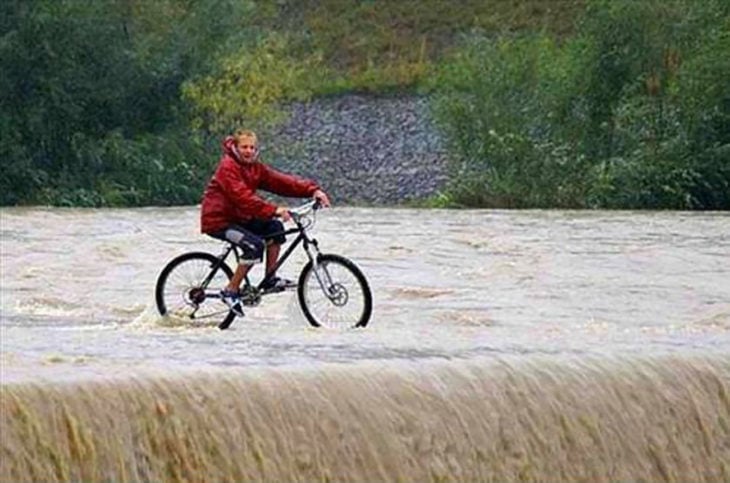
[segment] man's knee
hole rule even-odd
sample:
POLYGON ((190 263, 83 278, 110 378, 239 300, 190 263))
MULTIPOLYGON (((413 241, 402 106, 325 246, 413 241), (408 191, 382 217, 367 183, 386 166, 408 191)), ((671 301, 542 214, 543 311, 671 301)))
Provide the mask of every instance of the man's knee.
POLYGON ((274 232, 284 231, 284 227, 283 223, 279 220, 273 219, 275 220, 271 220, 271 231, 274 232))
POLYGON ((268 233, 277 235, 269 239, 267 245, 271 246, 274 245, 281 245, 285 243, 286 239, 283 233, 284 231, 284 227, 283 223, 279 220, 271 220, 269 224, 269 228, 268 233))
POLYGON ((264 241, 260 238, 248 232, 235 228, 231 228, 226 231, 225 235, 226 239, 234 243, 241 248, 243 255, 243 260, 247 263, 255 263, 262 260, 265 247, 264 241))
POLYGON ((252 248, 251 253, 250 251, 251 256, 260 260, 263 256, 265 248, 265 242, 261 239, 251 239, 247 241, 249 241, 252 248))

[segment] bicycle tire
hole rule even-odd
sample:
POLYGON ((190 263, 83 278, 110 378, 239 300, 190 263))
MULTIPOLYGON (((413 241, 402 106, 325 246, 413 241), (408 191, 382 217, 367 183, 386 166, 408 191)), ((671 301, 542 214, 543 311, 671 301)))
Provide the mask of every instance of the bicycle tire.
POLYGON ((160 315, 189 318, 191 323, 197 320, 205 319, 214 320, 220 329, 227 329, 235 318, 234 313, 226 309, 222 302, 219 298, 209 298, 205 296, 206 291, 216 293, 223 289, 234 274, 227 264, 221 264, 218 271, 205 290, 201 289, 202 283, 209 274, 212 267, 219 262, 219 258, 209 253, 203 252, 190 252, 179 256, 170 261, 163 269, 157 279, 155 291, 156 304, 160 315), (202 307, 206 308, 202 314, 198 316, 198 312, 202 307), (225 280, 220 274, 225 275, 225 280))
POLYGON ((369 323, 372 312, 372 294, 366 278, 360 269, 350 259, 334 254, 324 254, 318 256, 318 263, 332 279, 331 285, 332 293, 328 296, 322 289, 313 270, 313 264, 311 259, 301 271, 297 287, 298 300, 303 313, 310 324, 315 327, 344 328, 363 328, 369 323), (342 322, 335 321, 336 316, 344 319, 344 309, 351 301, 356 304, 353 314, 342 322), (314 300, 320 297, 320 301, 314 300))

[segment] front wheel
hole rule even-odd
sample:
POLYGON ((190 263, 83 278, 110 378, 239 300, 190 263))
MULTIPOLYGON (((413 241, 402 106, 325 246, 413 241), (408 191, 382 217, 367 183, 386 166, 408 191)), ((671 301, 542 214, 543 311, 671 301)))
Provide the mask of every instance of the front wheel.
POLYGON ((372 312, 372 295, 367 280, 359 268, 349 259, 333 254, 319 255, 316 265, 310 261, 303 269, 299 278, 297 290, 300 305, 305 316, 311 325, 315 327, 344 328, 365 327, 368 323, 372 312))
POLYGON ((232 277, 232 270, 217 257, 209 253, 201 252, 190 252, 175 258, 166 265, 158 277, 155 292, 157 308, 161 315, 175 318, 185 323, 217 324, 221 328, 228 328, 235 316, 222 301, 220 297, 220 291, 225 288, 232 277))

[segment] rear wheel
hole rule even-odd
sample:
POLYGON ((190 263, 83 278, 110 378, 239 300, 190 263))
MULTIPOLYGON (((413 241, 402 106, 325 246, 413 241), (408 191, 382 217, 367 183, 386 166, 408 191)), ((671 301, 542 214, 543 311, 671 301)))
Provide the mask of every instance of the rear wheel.
POLYGON ((161 315, 175 318, 185 322, 204 324, 216 324, 222 329, 227 328, 235 318, 235 314, 229 310, 220 297, 221 290, 226 287, 233 274, 231 269, 224 263, 220 264, 220 259, 211 254, 202 252, 190 252, 175 258, 166 265, 158 277, 155 291, 157 308, 161 315), (219 264, 220 265, 211 277, 212 269, 219 264))
POLYGON ((368 323, 372 312, 372 295, 367 280, 359 268, 349 259, 334 254, 327 254, 318 256, 318 262, 316 266, 310 261, 303 269, 299 278, 297 290, 300 305, 305 316, 311 325, 316 327, 343 328, 365 327, 368 323))

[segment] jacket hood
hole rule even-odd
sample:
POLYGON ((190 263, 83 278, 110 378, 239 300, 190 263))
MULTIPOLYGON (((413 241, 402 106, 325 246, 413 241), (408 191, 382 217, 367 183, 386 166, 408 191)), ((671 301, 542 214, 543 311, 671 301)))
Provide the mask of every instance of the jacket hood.
POLYGON ((236 147, 236 139, 232 136, 228 136, 224 138, 222 143, 222 147, 224 154, 231 156, 235 160, 240 163, 241 159, 238 151, 236 147))

